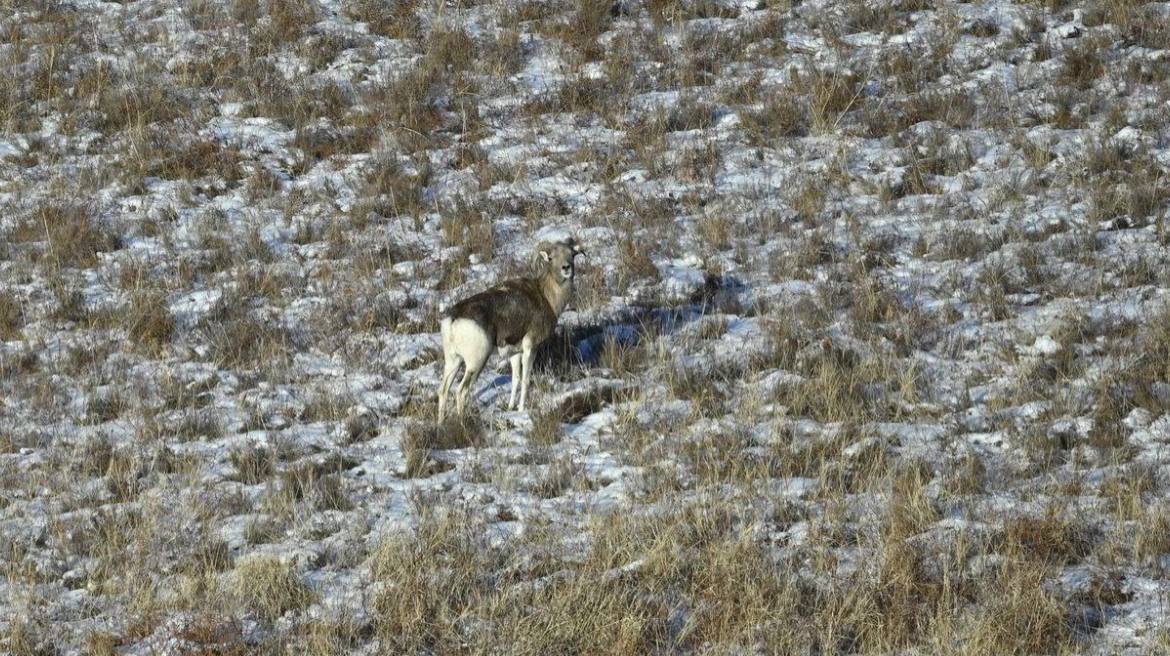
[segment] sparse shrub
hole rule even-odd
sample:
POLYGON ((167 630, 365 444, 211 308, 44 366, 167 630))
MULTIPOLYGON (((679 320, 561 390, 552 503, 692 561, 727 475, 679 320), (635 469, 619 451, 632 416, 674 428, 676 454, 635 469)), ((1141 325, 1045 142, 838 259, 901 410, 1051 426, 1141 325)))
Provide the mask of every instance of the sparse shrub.
POLYGON ((451 76, 471 69, 476 61, 479 53, 478 45, 473 37, 466 31, 461 28, 439 28, 432 31, 425 40, 425 59, 422 65, 423 71, 440 76, 451 76))
POLYGON ((558 459, 549 465, 541 477, 533 485, 528 488, 529 492, 542 499, 551 499, 561 496, 571 487, 578 468, 569 459, 558 459))
POLYGON ((1071 648, 1074 643, 1074 625, 1070 620, 1071 608, 1046 586, 1046 569, 1008 561, 996 567, 979 587, 976 602, 960 614, 954 638, 974 653, 992 653, 1022 655, 1041 653, 1061 653, 1071 648))
POLYGON ((648 279, 656 282, 660 276, 658 269, 648 251, 649 244, 643 242, 637 238, 621 240, 618 246, 619 256, 618 287, 622 288, 635 281, 648 279))
POLYGON ((292 145, 301 151, 300 169, 306 170, 316 163, 334 156, 368 152, 375 143, 377 135, 372 126, 337 126, 325 119, 296 129, 292 145))
POLYGON ((789 415, 800 416, 809 416, 820 421, 862 421, 883 416, 887 413, 883 401, 883 388, 880 384, 884 375, 880 363, 873 361, 859 362, 846 351, 841 351, 830 344, 820 349, 806 362, 799 362, 799 367, 806 379, 793 387, 778 390, 778 401, 789 405, 789 415))
POLYGON ((339 421, 345 418, 348 410, 355 402, 352 396, 344 393, 338 394, 331 393, 326 390, 318 390, 308 395, 303 408, 299 414, 299 418, 306 422, 323 421, 339 421))
POLYGON ((875 32, 897 34, 905 30, 906 22, 898 16, 897 7, 892 4, 882 4, 866 2, 847 2, 845 6, 845 22, 844 29, 846 33, 867 32, 875 32))
POLYGON ((736 18, 739 14, 737 7, 725 5, 714 0, 649 0, 646 4, 646 10, 652 20, 658 25, 695 19, 714 18, 736 18))
POLYGON ((364 99, 366 104, 377 109, 375 120, 391 128, 398 128, 405 132, 397 135, 400 142, 418 149, 428 143, 426 136, 441 124, 441 116, 436 106, 441 88, 434 76, 438 74, 416 67, 382 84, 371 88, 364 99))
POLYGON ((83 447, 81 462, 81 475, 89 477, 95 477, 104 476, 109 468, 114 456, 114 447, 108 436, 100 436, 87 442, 83 447))
POLYGON ((625 377, 642 370, 647 365, 648 357, 647 348, 639 342, 643 340, 653 339, 653 335, 643 331, 638 341, 634 342, 620 339, 612 335, 607 335, 602 342, 599 360, 602 366, 611 370, 616 376, 625 377))
POLYGON ((117 648, 121 640, 116 635, 105 632, 93 632, 86 636, 85 641, 85 653, 89 656, 116 656, 118 653, 117 648))
POLYGON ((994 20, 979 19, 972 22, 965 26, 963 30, 966 34, 981 38, 988 38, 993 37, 999 34, 999 26, 994 20))
POLYGON ((888 322, 897 318, 904 310, 893 291, 880 281, 870 276, 866 275, 854 284, 851 296, 853 301, 850 307, 850 317, 862 332, 873 324, 888 322))
POLYGON ((1127 41, 1139 46, 1156 50, 1170 49, 1170 26, 1166 22, 1164 14, 1160 14, 1151 6, 1141 6, 1139 2, 1121 1, 1123 2, 1103 2, 1102 5, 1111 9, 1115 12, 1124 12, 1123 16, 1112 16, 1110 22, 1118 23, 1122 26, 1127 41))
MULTIPOLYGON (((802 177, 792 182, 785 195, 785 199, 796 214, 799 221, 809 228, 815 228, 820 226, 820 218, 828 199, 825 181, 817 178, 809 177, 802 177)), ((823 232, 816 232, 811 237, 812 241, 819 245, 826 244, 823 232)), ((819 261, 823 259, 818 255, 812 259, 819 261)), ((824 249, 816 248, 818 252, 824 249)))
POLYGON ((407 652, 445 644, 453 635, 450 631, 451 623, 465 611, 475 598, 475 572, 485 565, 484 560, 489 552, 479 550, 469 526, 455 517, 444 519, 432 515, 422 517, 417 536, 395 535, 383 540, 370 562, 371 576, 386 585, 385 592, 374 598, 375 628, 384 649, 407 652))
POLYGON ((539 96, 525 105, 525 110, 532 114, 540 114, 558 112, 582 112, 604 116, 614 109, 616 99, 614 86, 608 79, 579 76, 564 82, 555 93, 539 96))
POLYGON ((212 177, 221 178, 230 186, 242 180, 243 172, 240 164, 243 157, 237 148, 209 138, 185 139, 186 130, 180 126, 169 125, 146 131, 143 143, 138 144, 137 155, 140 159, 135 164, 140 175, 160 177, 171 180, 196 180, 212 177))
POLYGON ((253 517, 244 527, 243 536, 246 542, 251 545, 264 544, 275 541, 283 535, 286 529, 282 522, 270 516, 253 517))
POLYGON ((504 29, 486 41, 482 49, 482 59, 488 73, 497 76, 505 76, 516 73, 522 69, 524 64, 524 53, 521 45, 519 32, 512 29, 504 29))
POLYGON ((26 615, 14 617, 0 634, 0 643, 14 656, 53 656, 56 652, 50 630, 39 622, 32 620, 26 615))
POLYGON ((132 501, 138 494, 140 485, 138 481, 145 472, 140 462, 129 453, 115 451, 105 472, 105 483, 115 502, 121 503, 132 501))
POLYGON ((728 399, 727 389, 717 372, 679 366, 674 369, 666 379, 671 391, 677 398, 689 400, 694 404, 695 411, 703 416, 714 417, 722 415, 726 409, 725 404, 728 399))
MULTIPOLYGON (((319 19, 317 4, 311 0, 266 0, 263 5, 268 18, 267 22, 257 22, 253 34, 258 41, 259 47, 269 52, 277 51, 290 44, 294 44, 300 40, 319 19)), ((249 11, 240 5, 242 11, 249 11)))
POLYGON ((1091 191, 1089 217, 1095 221, 1116 221, 1115 227, 1121 229, 1146 226, 1151 216, 1156 216, 1170 198, 1170 188, 1158 179, 1144 180, 1139 176, 1132 176, 1125 185, 1107 183, 1098 185, 1091 191))

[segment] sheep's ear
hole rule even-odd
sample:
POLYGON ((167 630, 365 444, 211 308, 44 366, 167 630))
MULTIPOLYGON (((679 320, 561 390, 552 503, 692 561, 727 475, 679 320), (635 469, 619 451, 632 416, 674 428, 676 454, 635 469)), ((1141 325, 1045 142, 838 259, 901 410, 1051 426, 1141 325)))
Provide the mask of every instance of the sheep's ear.
POLYGON ((537 249, 536 249, 541 261, 546 262, 552 261, 551 260, 552 245, 547 242, 542 242, 538 244, 537 249))
POLYGON ((565 243, 572 253, 573 256, 584 255, 585 253, 584 249, 579 245, 579 241, 574 237, 569 237, 565 243))
POLYGON ((548 262, 551 260, 550 253, 546 250, 540 250, 539 254, 543 261, 548 262))

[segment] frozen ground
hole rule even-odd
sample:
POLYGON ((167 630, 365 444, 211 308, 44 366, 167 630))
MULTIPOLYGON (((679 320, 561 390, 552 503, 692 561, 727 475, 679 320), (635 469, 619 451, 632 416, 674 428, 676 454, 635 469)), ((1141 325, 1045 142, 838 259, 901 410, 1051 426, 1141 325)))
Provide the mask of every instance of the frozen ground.
POLYGON ((382 2, 378 0, 0 0, 0 625, 0 651, 16 654, 644 653, 1155 654, 1170 651, 1166 612, 1170 587, 1170 309, 1166 308, 1170 131, 1170 4, 1163 2, 719 1, 382 2), (576 297, 537 364, 531 413, 506 412, 507 366, 482 376, 477 417, 434 429, 438 312, 456 299, 528 268, 536 241, 568 233, 585 244, 576 297))

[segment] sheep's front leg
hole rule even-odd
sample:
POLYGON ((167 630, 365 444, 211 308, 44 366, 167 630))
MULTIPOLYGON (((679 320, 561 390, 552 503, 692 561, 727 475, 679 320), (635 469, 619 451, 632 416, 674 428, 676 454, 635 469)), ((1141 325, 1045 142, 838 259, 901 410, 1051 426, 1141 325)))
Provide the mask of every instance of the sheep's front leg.
POLYGON ((522 353, 515 353, 509 357, 511 372, 511 391, 508 406, 509 410, 516 410, 517 397, 520 385, 522 366, 522 353))
POLYGON ((522 381, 519 410, 525 412, 531 369, 535 353, 531 343, 526 339, 523 344, 522 361, 522 381))

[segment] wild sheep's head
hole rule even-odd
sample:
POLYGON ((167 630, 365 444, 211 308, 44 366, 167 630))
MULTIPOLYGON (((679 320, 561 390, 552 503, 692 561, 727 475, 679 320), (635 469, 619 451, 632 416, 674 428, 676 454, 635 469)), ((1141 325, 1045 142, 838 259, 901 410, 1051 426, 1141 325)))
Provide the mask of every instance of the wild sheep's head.
POLYGON ((574 265, 574 258, 585 253, 577 244, 575 239, 570 239, 565 242, 552 243, 544 242, 539 245, 537 250, 542 263, 549 272, 553 272, 560 283, 564 284, 572 280, 575 274, 574 265))

